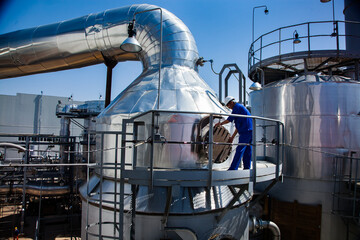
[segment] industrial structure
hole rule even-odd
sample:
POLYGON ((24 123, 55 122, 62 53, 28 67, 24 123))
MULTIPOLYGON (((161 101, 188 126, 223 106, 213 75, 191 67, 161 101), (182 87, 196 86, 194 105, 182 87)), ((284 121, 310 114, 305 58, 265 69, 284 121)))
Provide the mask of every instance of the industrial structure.
POLYGON ((2 209, 13 203, 20 210, 18 222, 22 233, 26 235, 27 217, 35 215, 34 239, 47 238, 45 229, 52 224, 47 224, 46 211, 56 214, 62 213, 71 228, 76 226, 69 219, 82 219, 79 231, 66 230, 87 239, 247 239, 264 237, 260 229, 268 228, 272 239, 280 239, 280 233, 287 239, 357 239, 360 234, 359 221, 360 214, 359 195, 360 125, 359 73, 360 5, 357 1, 345 0, 345 21, 308 22, 280 28, 260 36, 250 46, 248 75, 254 82, 250 92, 253 129, 252 169, 227 171, 237 145, 226 142, 235 129, 233 125, 214 127, 215 123, 232 115, 221 103, 223 84, 227 96, 227 81, 232 74, 239 74, 239 101, 246 106, 245 77, 236 64, 225 64, 219 75, 219 98, 198 74, 198 68, 206 62, 199 56, 194 38, 182 21, 165 9, 145 4, 119 8, 66 21, 0 35, 0 79, 81 67, 104 63, 108 68, 106 97, 105 102, 93 101, 77 104, 58 104, 54 113, 60 120, 59 135, 33 129, 41 129, 40 96, 32 132, 2 133, 0 141, 0 189, 2 209), (120 61, 141 61, 144 71, 110 103, 112 68, 120 61), (71 123, 83 129, 78 133, 71 132, 71 123), (57 208, 43 209, 52 205, 57 208), (227 73, 223 83, 223 73, 227 73))
MULTIPOLYGON (((227 140, 234 130, 234 125, 214 128, 214 123, 231 115, 217 98, 215 93, 198 74, 198 68, 205 62, 199 57, 194 39, 188 28, 180 20, 167 10, 154 6, 142 4, 107 11, 53 24, 18 31, 0 36, 0 79, 87 66, 104 62, 108 67, 105 109, 98 115, 83 108, 69 106, 56 114, 62 119, 58 150, 59 155, 56 161, 34 162, 28 156, 30 152, 29 139, 38 141, 38 136, 31 136, 15 144, 23 148, 25 160, 15 165, 5 159, 1 166, 7 172, 14 167, 22 167, 23 181, 16 184, 23 186, 23 198, 30 193, 26 191, 29 183, 25 181, 26 168, 52 169, 56 172, 48 178, 52 189, 68 188, 73 195, 77 189, 76 179, 82 179, 73 175, 74 168, 86 166, 86 183, 79 189, 82 204, 81 239, 249 239, 250 232, 255 233, 258 229, 269 228, 275 240, 281 237, 276 223, 259 219, 252 212, 255 185, 264 181, 268 186, 261 196, 279 180, 282 169, 282 149, 284 128, 281 122, 273 119, 250 116, 253 122, 252 169, 227 171, 232 160, 237 144, 228 144, 227 140), (144 71, 121 93, 112 102, 108 102, 111 85, 112 69, 118 61, 140 60, 144 71), (78 148, 68 146, 72 142, 68 124, 76 118, 85 118, 88 124, 78 148), (67 170, 71 180, 67 181, 62 177, 67 170), (75 161, 75 155, 82 152, 81 161, 75 161)), ((35 173, 35 180, 40 180, 40 201, 44 190, 44 178, 35 173)), ((23 199, 21 203, 25 208, 29 204, 23 199)), ((74 207, 66 205, 61 208, 68 210, 74 207)), ((41 228, 35 237, 40 238, 41 228)), ((239 100, 245 103, 245 95, 239 100)), ((46 141, 54 142, 50 136, 46 141)))
MULTIPOLYGON (((345 21, 308 22, 279 28, 262 35, 253 42, 249 51, 249 77, 258 84, 258 91, 251 92, 252 114, 282 120, 285 126, 285 153, 283 167, 283 181, 270 190, 270 196, 273 208, 271 215, 273 221, 277 222, 285 239, 358 239, 360 235, 359 221, 360 217, 359 190, 360 174, 359 170, 360 150, 360 84, 359 80, 360 42, 360 1, 345 0, 345 21), (270 40, 269 35, 276 36, 270 40)), ((261 190, 266 187, 261 185, 256 186, 261 190)))
POLYGON ((79 186, 85 183, 88 155, 83 153, 82 150, 87 151, 88 145, 92 148, 94 144, 87 144, 88 135, 87 130, 92 129, 91 124, 93 117, 98 115, 104 107, 104 101, 96 101, 78 102, 66 97, 26 94, 19 94, 15 96, 1 95, 1 113, 0 128, 0 162, 1 166, 0 177, 0 202, 1 206, 0 231, 0 239, 6 239, 11 235, 16 226, 23 235, 37 239, 51 239, 65 234, 70 237, 74 237, 80 235, 81 209, 81 203, 78 192, 79 186))

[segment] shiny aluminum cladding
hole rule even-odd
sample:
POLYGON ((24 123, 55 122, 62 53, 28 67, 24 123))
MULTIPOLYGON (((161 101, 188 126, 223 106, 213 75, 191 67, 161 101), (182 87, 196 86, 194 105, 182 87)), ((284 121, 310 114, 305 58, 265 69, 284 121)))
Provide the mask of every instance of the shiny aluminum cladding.
POLYGON ((251 92, 252 114, 282 120, 285 124, 285 137, 286 141, 284 171, 287 176, 310 179, 333 180, 333 166, 331 163, 334 156, 341 155, 345 152, 349 155, 352 150, 356 152, 355 157, 360 157, 360 133, 359 129, 360 121, 359 113, 360 105, 360 83, 344 77, 336 76, 329 76, 307 75, 305 76, 293 77, 266 85, 261 91, 255 91, 251 92))

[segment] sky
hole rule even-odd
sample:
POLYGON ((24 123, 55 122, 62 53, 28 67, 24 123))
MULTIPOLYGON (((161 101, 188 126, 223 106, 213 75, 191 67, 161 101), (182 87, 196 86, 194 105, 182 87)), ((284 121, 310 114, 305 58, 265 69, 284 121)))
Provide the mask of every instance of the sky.
MULTIPOLYGON (((236 63, 242 71, 247 77, 248 71, 248 53, 252 40, 253 18, 254 16, 254 33, 255 39, 263 34, 284 26, 313 21, 327 21, 333 18, 332 2, 322 3, 318 0, 151 0, 145 1, 129 0, 3 0, 0 3, 0 34, 33 27, 50 24, 83 16, 133 4, 146 3, 156 5, 166 9, 174 14, 184 22, 193 34, 198 47, 199 55, 205 59, 213 59, 213 69, 218 73, 224 64, 236 63), (270 14, 264 15, 264 8, 254 8, 263 5, 267 6, 270 14)), ((11 95, 18 93, 41 94, 41 91, 44 95, 68 97, 72 95, 75 101, 97 100, 101 96, 105 100, 106 76, 106 68, 105 64, 100 64, 83 68, 5 79, 0 80, 0 94, 11 95)), ((141 62, 119 62, 114 69, 111 98, 113 99, 137 77, 142 71, 141 62)), ((218 93, 219 78, 211 69, 209 62, 199 69, 200 75, 214 91, 218 93)), ((335 20, 344 20, 343 12, 344 4, 343 0, 334 0, 335 20)), ((238 98, 237 87, 230 90, 230 94, 238 98)), ((230 84, 237 84, 236 79, 231 77, 230 84)), ((252 83, 247 80, 247 87, 252 83)))

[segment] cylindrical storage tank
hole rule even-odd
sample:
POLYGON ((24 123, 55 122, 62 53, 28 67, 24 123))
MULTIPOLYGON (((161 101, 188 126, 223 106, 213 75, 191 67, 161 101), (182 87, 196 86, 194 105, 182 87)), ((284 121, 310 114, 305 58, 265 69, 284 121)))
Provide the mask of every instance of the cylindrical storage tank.
MULTIPOLYGON (((321 227, 321 240, 343 239, 347 231, 345 222, 335 211, 340 207, 343 211, 351 210, 351 202, 342 201, 338 199, 334 200, 334 192, 344 187, 344 182, 338 181, 340 176, 345 177, 352 174, 359 173, 360 165, 354 164, 350 166, 350 158, 360 158, 360 83, 338 76, 305 75, 286 79, 268 84, 261 90, 251 92, 252 114, 277 119, 285 123, 285 157, 283 165, 284 180, 273 188, 270 192, 271 196, 281 201, 290 202, 296 201, 301 204, 318 205, 322 206, 321 227), (335 202, 343 206, 334 205, 335 202)), ((259 189, 265 188, 260 183, 259 189)))

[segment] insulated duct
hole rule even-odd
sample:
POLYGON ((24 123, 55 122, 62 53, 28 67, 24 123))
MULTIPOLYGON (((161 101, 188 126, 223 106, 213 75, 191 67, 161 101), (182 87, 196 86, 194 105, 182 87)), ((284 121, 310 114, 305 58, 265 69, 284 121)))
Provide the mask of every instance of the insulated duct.
POLYGON ((135 13, 158 8, 157 6, 142 4, 109 10, 58 23, 8 33, 0 36, 0 79, 77 68, 105 62, 105 58, 114 61, 140 60, 143 66, 143 71, 135 81, 116 98, 116 103, 108 106, 109 110, 102 115, 128 114, 146 111, 157 108, 158 86, 160 84, 161 94, 158 109, 185 111, 196 111, 225 112, 215 96, 215 92, 198 76, 196 63, 199 58, 195 41, 191 33, 184 23, 174 15, 162 8, 162 22, 160 22, 160 11, 152 11, 136 14, 135 19, 136 38, 141 45, 143 50, 139 53, 126 53, 120 49, 120 45, 128 36, 128 24, 133 18, 135 13), (162 23, 163 28, 162 53, 160 54, 160 27, 162 23), (161 77, 163 81, 159 84, 159 75, 160 55, 161 55, 161 77))
MULTIPOLYGON (((82 67, 105 62, 104 57, 117 61, 140 60, 145 70, 159 64, 159 51, 160 11, 152 11, 136 15, 135 27, 137 32, 136 37, 144 50, 138 54, 127 53, 119 49, 120 45, 128 36, 127 30, 129 21, 133 18, 134 13, 155 8, 156 6, 142 4, 108 10, 102 12, 52 24, 17 31, 0 35, 0 79, 22 76, 27 75, 82 67)), ((180 20, 167 10, 163 9, 163 25, 164 29, 163 40, 163 65, 176 64, 185 66, 194 67, 198 57, 197 48, 192 35, 188 29, 180 20)))

